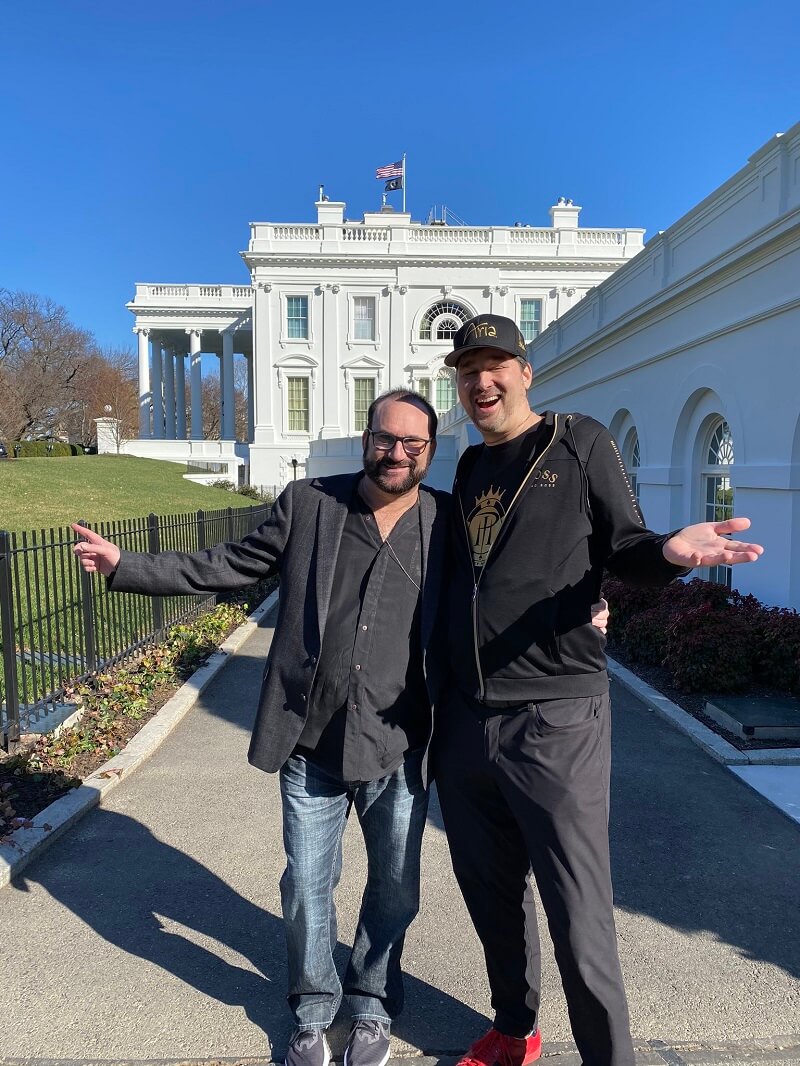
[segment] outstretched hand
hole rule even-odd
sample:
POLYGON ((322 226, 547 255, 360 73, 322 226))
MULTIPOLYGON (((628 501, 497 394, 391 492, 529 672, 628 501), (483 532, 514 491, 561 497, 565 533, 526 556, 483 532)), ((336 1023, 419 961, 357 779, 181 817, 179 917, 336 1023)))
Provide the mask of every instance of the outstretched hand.
POLYGON ((711 522, 700 523, 685 527, 666 541, 662 550, 666 560, 678 566, 688 567, 730 565, 756 561, 764 550, 761 545, 726 539, 724 535, 748 529, 751 523, 749 519, 743 517, 715 523, 711 522))
POLYGON ((70 528, 83 539, 76 543, 73 550, 84 570, 88 573, 98 572, 106 577, 110 576, 116 568, 120 559, 120 550, 117 546, 89 528, 73 523, 70 528))

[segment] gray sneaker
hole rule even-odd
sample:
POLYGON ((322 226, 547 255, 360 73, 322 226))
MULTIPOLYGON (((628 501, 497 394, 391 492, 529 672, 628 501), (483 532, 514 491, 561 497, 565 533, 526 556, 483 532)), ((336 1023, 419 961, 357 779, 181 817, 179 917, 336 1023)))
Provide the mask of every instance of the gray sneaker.
POLYGON ((344 1066, 386 1066, 390 1056, 390 1023, 372 1019, 361 1019, 354 1021, 344 1053, 344 1066))
POLYGON ((288 1046, 285 1058, 285 1066, 329 1066, 331 1055, 324 1030, 320 1029, 297 1029, 294 1033, 288 1046))

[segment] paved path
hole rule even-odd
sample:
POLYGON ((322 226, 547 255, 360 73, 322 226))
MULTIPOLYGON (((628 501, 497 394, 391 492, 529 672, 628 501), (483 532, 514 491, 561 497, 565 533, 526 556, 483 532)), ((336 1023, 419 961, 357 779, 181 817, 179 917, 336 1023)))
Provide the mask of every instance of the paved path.
MULTIPOLYGON (((245 757, 255 697, 271 630, 259 628, 149 761, 0 893, 0 1061, 36 1066, 99 1063, 259 1063, 282 1055, 289 1027, 284 1004, 285 963, 278 890, 282 861, 277 780, 248 766, 245 757)), ((800 1066, 800 828, 628 694, 616 690, 612 838, 620 947, 631 1000, 632 1026, 641 1063, 793 1063, 800 1066)), ((394 1053, 428 1063, 447 1061, 487 1027, 488 996, 479 951, 452 878, 438 808, 434 802, 424 848, 423 908, 406 941, 407 1007, 394 1029, 394 1053)), ((561 1066, 577 1066, 552 954, 545 942, 543 1026, 545 1055, 561 1066)), ((363 852, 356 824, 346 834, 345 872, 339 892, 341 952, 349 945, 364 876, 363 852)), ((341 1051, 342 1028, 331 1041, 341 1051)))

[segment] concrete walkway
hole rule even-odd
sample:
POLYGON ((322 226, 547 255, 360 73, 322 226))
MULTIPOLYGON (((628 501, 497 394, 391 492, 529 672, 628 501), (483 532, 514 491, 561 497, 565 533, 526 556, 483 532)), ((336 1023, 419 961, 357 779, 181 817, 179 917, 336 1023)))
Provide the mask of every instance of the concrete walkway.
MULTIPOLYGON (((34 1064, 258 1063, 281 1057, 290 1028, 284 1002, 285 967, 278 881, 283 866, 277 781, 245 763, 256 692, 272 631, 265 625, 255 631, 154 755, 0 892, 0 1062, 34 1064)), ((800 828, 625 689, 615 687, 615 762, 611 827, 620 944, 639 1063, 800 1062, 800 828)), ((423 906, 406 946, 407 1006, 394 1028, 393 1054, 432 1063, 451 1060, 488 1026, 489 1003, 481 956, 451 874, 438 807, 433 803, 424 847, 423 906)), ((545 933, 542 1024, 546 1055, 561 1066, 577 1066, 559 981, 545 933)), ((347 954, 364 877, 363 851, 356 823, 345 837, 345 871, 339 893, 341 955, 347 954)), ((332 1039, 335 1055, 341 1051, 345 1021, 332 1039)))

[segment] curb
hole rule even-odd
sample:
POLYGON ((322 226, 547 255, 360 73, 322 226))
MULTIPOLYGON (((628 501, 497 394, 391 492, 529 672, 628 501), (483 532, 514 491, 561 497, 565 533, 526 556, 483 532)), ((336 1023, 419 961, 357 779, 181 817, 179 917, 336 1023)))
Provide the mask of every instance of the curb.
POLYGON ((741 751, 641 679, 631 671, 608 657, 608 671, 610 676, 637 697, 659 716, 687 735, 708 754, 717 761, 727 766, 768 765, 800 765, 800 748, 782 748, 741 751))
POLYGON ((79 787, 56 800, 37 815, 35 827, 17 829, 11 836, 11 843, 0 846, 0 888, 5 887, 37 856, 92 808, 100 804, 105 796, 152 754, 192 707, 204 690, 251 635, 278 600, 277 588, 249 615, 247 621, 237 628, 141 729, 120 752, 90 774, 79 787))

